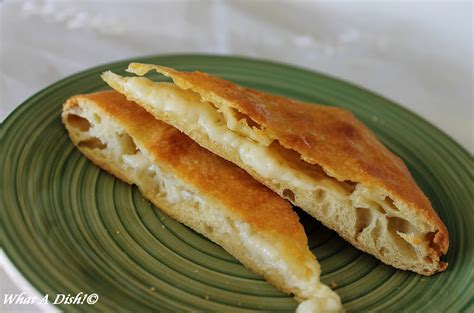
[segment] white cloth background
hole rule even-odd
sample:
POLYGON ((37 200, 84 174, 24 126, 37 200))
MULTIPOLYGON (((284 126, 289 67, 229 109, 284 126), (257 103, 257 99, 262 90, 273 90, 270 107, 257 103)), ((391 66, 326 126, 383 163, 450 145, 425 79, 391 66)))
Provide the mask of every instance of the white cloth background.
MULTIPOLYGON (((397 102, 422 116, 443 130, 471 152, 474 151, 473 130, 473 2, 375 2, 256 1, 139 1, 0 1, 0 120, 33 93, 70 74, 99 64, 136 56, 165 53, 192 52, 244 55, 289 63, 336 76, 372 90, 397 102)), ((3 271, 0 277, 2 293, 19 290, 3 271)), ((19 310, 24 311, 27 307, 0 306, 1 312, 19 310)))

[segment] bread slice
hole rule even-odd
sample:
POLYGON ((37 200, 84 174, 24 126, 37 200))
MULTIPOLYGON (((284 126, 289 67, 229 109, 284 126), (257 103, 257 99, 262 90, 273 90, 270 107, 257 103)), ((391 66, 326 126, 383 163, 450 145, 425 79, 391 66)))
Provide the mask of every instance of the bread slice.
POLYGON ((115 91, 73 96, 64 105, 62 119, 74 144, 94 163, 127 183, 137 185, 145 197, 171 217, 188 226, 220 245, 250 269, 263 276, 283 292, 294 294, 298 301, 303 301, 301 309, 337 312, 342 310, 340 299, 330 288, 320 282, 320 267, 307 245, 307 238, 296 214, 289 203, 255 180, 243 170, 203 148, 176 129, 156 119, 142 108, 115 91))
POLYGON ((244 169, 260 182, 301 208, 337 232, 356 247, 373 255, 382 261, 395 267, 429 275, 446 269, 447 264, 439 260, 448 250, 448 232, 427 198, 414 181, 404 163, 381 144, 372 132, 347 111, 339 108, 303 103, 239 86, 231 82, 200 72, 181 72, 160 66, 132 63, 127 71, 142 76, 152 69, 172 78, 175 83, 155 83, 146 77, 122 77, 107 71, 102 77, 111 86, 142 106, 157 118, 181 130, 204 147, 244 169))

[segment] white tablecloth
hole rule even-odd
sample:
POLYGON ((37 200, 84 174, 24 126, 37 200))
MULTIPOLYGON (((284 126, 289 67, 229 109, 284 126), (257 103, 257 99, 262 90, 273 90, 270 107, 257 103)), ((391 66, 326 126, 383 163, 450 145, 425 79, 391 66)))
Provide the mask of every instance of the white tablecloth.
MULTIPOLYGON (((422 116, 443 130, 470 151, 474 151, 473 132, 473 3, 387 2, 372 2, 218 1, 4 1, 0 1, 0 67, 0 120, 33 93, 70 74, 99 64, 136 56, 165 53, 188 52, 234 54, 273 60, 293 64, 332 75, 355 83, 390 98, 422 116)), ((2 271, 0 278, 2 292, 17 292, 18 288, 2 271)), ((0 311, 22 311, 38 307, 0 305, 0 311)))

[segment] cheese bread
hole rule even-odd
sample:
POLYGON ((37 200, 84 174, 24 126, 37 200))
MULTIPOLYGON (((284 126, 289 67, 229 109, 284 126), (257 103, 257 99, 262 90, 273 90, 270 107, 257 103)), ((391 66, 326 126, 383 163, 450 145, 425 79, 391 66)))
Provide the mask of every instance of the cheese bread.
POLYGON ((123 77, 110 72, 104 73, 102 77, 109 85, 143 107, 157 118, 181 130, 203 147, 241 167, 260 182, 336 231, 356 247, 373 255, 382 261, 395 267, 428 275, 444 270, 448 265, 439 259, 448 249, 448 232, 427 198, 416 184, 404 163, 379 142, 375 135, 348 111, 340 108, 304 103, 240 86, 226 80, 200 72, 181 72, 165 67, 147 64, 131 63, 128 71, 137 75, 133 77, 123 77), (172 78, 175 83, 154 82, 142 75, 153 70, 172 78))
POLYGON ((156 119, 142 108, 115 91, 78 95, 68 99, 63 108, 62 120, 73 142, 81 152, 95 164, 129 184, 136 184, 145 197, 171 217, 195 230, 221 246, 250 269, 263 276, 271 283, 284 292, 295 295, 296 300, 302 302, 299 310, 303 312, 338 312, 342 310, 340 299, 330 288, 320 282, 320 267, 307 245, 307 237, 297 215, 288 202, 255 180, 243 170, 203 148, 178 130, 156 119))

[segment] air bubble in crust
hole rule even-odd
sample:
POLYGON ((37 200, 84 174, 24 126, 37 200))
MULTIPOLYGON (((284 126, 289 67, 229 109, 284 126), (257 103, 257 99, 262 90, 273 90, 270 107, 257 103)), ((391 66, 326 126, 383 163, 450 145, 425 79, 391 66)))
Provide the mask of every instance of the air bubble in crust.
POLYGON ((295 196, 294 192, 293 192, 289 189, 284 189, 283 192, 283 196, 292 202, 296 201, 295 200, 295 196))
POLYGON ((91 127, 91 126, 90 122, 86 119, 80 116, 73 114, 68 114, 67 119, 67 123, 68 125, 81 131, 84 132, 88 131, 91 127))
POLYGON ((78 143, 78 146, 82 148, 95 149, 103 150, 104 149, 108 146, 107 145, 101 142, 98 138, 94 137, 85 140, 78 143))

